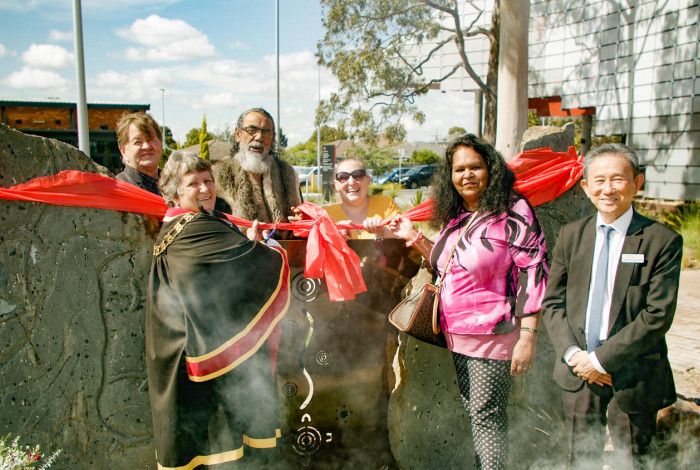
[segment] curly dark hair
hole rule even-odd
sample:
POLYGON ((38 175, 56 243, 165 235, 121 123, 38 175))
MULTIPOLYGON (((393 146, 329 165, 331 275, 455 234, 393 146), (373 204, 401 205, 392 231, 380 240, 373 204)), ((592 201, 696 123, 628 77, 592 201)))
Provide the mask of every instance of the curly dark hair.
POLYGON ((447 147, 444 159, 438 164, 438 168, 433 178, 431 188, 434 201, 434 207, 431 220, 431 226, 438 228, 442 226, 465 210, 462 198, 452 184, 452 165, 454 152, 461 146, 471 148, 481 156, 486 166, 488 173, 488 183, 479 200, 478 211, 482 213, 500 214, 508 211, 519 197, 513 188, 515 177, 513 172, 508 168, 504 159, 491 144, 473 134, 465 134, 454 139, 447 147))

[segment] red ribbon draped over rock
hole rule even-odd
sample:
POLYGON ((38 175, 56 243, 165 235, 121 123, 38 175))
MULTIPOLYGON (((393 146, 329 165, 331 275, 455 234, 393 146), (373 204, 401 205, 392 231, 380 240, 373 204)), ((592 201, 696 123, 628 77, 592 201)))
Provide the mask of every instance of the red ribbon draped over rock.
MULTIPOLYGON (((161 197, 129 184, 104 175, 73 170, 66 170, 54 175, 39 177, 8 188, 0 188, 0 199, 112 210, 139 213, 154 216, 162 219, 168 207, 161 197)), ((361 273, 359 256, 347 245, 344 237, 339 233, 338 228, 363 228, 356 224, 334 224, 324 209, 307 202, 298 207, 305 218, 299 221, 273 224, 261 223, 260 230, 271 229, 293 230, 296 236, 308 237, 305 265, 305 276, 311 278, 325 278, 330 299, 335 301, 352 300, 358 294, 367 290, 361 273)), ((547 148, 525 151, 507 163, 516 175, 515 189, 526 197, 534 207, 553 200, 570 188, 580 179, 583 172, 581 157, 577 156, 573 146, 566 152, 555 152, 547 148)), ((429 221, 432 209, 432 200, 427 201, 404 212, 402 216, 414 221, 429 221)), ((249 227, 252 222, 227 214, 228 219, 235 225, 249 227)))

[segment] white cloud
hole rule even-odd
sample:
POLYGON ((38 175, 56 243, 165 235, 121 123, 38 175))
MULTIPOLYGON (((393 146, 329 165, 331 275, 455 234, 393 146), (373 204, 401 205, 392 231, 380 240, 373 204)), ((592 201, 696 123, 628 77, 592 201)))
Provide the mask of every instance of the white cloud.
POLYGON ((52 28, 49 32, 49 41, 61 42, 62 41, 73 41, 73 31, 69 30, 65 31, 56 30, 52 28))
POLYGON ((240 106, 240 99, 231 92, 222 92, 218 93, 205 93, 203 96, 201 101, 204 108, 212 106, 223 107, 229 107, 234 108, 240 106))
POLYGON ((22 89, 27 88, 37 88, 44 89, 48 88, 57 89, 62 89, 67 85, 67 81, 57 73, 52 71, 29 67, 25 67, 18 71, 14 72, 3 81, 9 87, 22 89))
POLYGON ((123 38, 136 43, 142 47, 129 47, 123 53, 128 60, 173 61, 188 59, 212 57, 215 53, 215 49, 205 34, 184 21, 177 19, 167 19, 154 14, 144 19, 137 19, 129 27, 117 30, 117 35, 123 38))
POLYGON ((0 43, 0 58, 5 56, 7 53, 6 49, 4 45, 0 43))
POLYGON ((73 61, 73 55, 61 46, 50 44, 31 44, 28 50, 22 54, 22 60, 28 68, 45 69, 54 69, 66 67, 72 65, 73 61))
POLYGON ((111 70, 98 74, 94 82, 98 92, 101 91, 107 94, 111 93, 122 98, 128 97, 141 98, 156 89, 166 87, 176 82, 172 70, 165 68, 150 68, 141 70, 131 73, 123 73, 111 70))
POLYGON ((236 40, 229 44, 230 48, 234 50, 250 50, 251 46, 248 44, 241 41, 236 40))
POLYGON ((130 81, 129 75, 110 70, 99 74, 96 78, 95 84, 99 87, 113 88, 117 88, 126 86, 130 81))
POLYGON ((469 132, 476 132, 473 116, 474 112, 474 93, 460 92, 453 92, 443 93, 436 91, 429 91, 427 95, 417 98, 416 103, 426 116, 425 123, 421 125, 408 118, 402 121, 406 129, 409 139, 413 141, 435 141, 436 138, 441 139, 445 137, 450 127, 458 126, 463 127, 469 132))

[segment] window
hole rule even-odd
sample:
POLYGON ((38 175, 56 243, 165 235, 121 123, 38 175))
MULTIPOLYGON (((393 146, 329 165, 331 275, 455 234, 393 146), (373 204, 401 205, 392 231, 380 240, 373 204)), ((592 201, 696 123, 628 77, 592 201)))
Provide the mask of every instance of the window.
POLYGON ((56 125, 61 125, 61 120, 59 119, 57 119, 54 121, 56 125))
POLYGON ((17 125, 22 124, 22 120, 20 119, 16 119, 15 121, 15 125, 16 123, 17 125))

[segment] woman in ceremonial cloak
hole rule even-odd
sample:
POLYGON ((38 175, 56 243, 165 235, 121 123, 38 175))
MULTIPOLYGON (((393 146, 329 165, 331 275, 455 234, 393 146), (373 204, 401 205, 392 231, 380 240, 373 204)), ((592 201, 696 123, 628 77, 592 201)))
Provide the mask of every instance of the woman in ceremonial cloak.
POLYGON ((271 459, 280 437, 278 401, 274 378, 274 363, 279 337, 277 325, 286 311, 289 301, 289 269, 284 250, 255 241, 256 229, 249 230, 247 238, 220 213, 214 210, 216 189, 209 162, 194 155, 172 154, 161 173, 160 185, 163 196, 170 207, 154 247, 154 256, 149 285, 149 306, 146 321, 146 356, 158 469, 186 469, 234 462, 251 453, 256 462, 263 463, 271 459))

